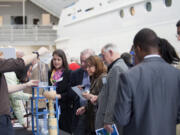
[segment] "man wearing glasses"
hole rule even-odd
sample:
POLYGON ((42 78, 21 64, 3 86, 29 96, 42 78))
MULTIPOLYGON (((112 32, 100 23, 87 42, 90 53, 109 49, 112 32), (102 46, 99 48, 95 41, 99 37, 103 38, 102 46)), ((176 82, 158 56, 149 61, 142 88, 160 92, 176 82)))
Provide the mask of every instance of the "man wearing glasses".
POLYGON ((177 38, 179 42, 180 40, 180 20, 179 20, 176 25, 177 27, 177 38))

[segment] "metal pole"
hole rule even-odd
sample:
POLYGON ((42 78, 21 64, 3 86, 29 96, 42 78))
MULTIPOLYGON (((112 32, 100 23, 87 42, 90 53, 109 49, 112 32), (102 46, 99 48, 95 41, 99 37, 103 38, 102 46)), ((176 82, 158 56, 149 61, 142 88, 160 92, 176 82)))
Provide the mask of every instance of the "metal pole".
POLYGON ((22 10, 23 18, 23 30, 25 27, 25 0, 23 0, 22 4, 23 6, 23 10, 22 8, 23 12, 22 10))

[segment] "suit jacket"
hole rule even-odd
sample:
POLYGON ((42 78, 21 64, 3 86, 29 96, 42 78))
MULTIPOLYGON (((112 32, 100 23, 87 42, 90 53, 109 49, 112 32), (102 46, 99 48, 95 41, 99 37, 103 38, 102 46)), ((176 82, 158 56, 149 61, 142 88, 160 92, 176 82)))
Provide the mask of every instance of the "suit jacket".
POLYGON ((83 80, 84 71, 81 67, 80 69, 78 69, 74 71, 71 72, 71 86, 73 87, 74 86, 81 85, 83 80))
MULTIPOLYGON (((79 104, 79 98, 75 92, 71 89, 70 84, 70 77, 71 71, 69 70, 65 70, 62 75, 61 77, 62 79, 61 81, 57 82, 56 87, 56 92, 59 94, 61 94, 61 98, 58 102, 61 108, 61 112, 59 122, 60 129, 61 129, 67 132, 71 133, 72 131, 72 130, 76 124, 75 121, 76 118, 75 113, 77 109, 80 105, 79 104)), ((51 72, 49 72, 49 79, 51 75, 51 72)), ((49 81, 49 82, 51 86, 50 78, 49 81)))
MULTIPOLYGON (((95 118, 97 110, 97 105, 92 104, 89 100, 88 103, 86 107, 87 121, 87 128, 89 131, 90 132, 94 132, 95 130, 95 118)), ((101 90, 103 86, 103 79, 105 79, 107 74, 106 73, 102 73, 102 74, 97 77, 97 78, 92 80, 91 82, 90 93, 94 95, 99 95, 99 93, 101 90)))
POLYGON ((167 63, 163 59, 159 57, 152 57, 150 58, 145 58, 143 62, 130 70, 129 72, 121 74, 120 79, 120 84, 121 90, 118 91, 116 104, 115 109, 115 115, 116 119, 120 124, 124 126, 124 135, 176 135, 176 123, 179 121, 178 116, 180 108, 180 71, 167 63))
POLYGON ((98 109, 96 117, 96 129, 101 128, 105 125, 103 124, 113 124, 114 122, 114 107, 116 99, 117 92, 119 89, 118 85, 119 83, 119 75, 123 72, 127 70, 128 70, 128 68, 123 60, 124 59, 118 59, 112 66, 108 73, 107 78, 107 82, 103 87, 99 95, 98 100, 98 109))

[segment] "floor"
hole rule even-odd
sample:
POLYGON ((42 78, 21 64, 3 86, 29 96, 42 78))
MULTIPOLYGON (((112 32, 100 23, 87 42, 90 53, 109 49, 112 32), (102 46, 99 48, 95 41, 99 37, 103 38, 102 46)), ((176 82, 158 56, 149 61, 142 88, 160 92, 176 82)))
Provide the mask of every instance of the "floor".
MULTIPOLYGON (((15 132, 15 135, 33 135, 32 132, 33 131, 29 131, 23 128, 14 128, 15 132)), ((60 130, 60 135, 71 135, 67 133, 60 130)))
POLYGON ((32 132, 33 131, 29 131, 24 128, 14 128, 15 134, 16 135, 33 135, 32 132))

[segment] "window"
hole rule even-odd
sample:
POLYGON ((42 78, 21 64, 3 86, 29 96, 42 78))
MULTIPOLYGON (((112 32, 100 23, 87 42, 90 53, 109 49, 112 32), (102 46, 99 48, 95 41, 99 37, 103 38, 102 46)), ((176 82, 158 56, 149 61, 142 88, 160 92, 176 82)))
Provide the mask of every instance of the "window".
POLYGON ((33 25, 38 25, 39 23, 39 19, 38 18, 34 18, 33 21, 33 25))
POLYGON ((165 0, 165 3, 166 7, 170 7, 172 4, 172 0, 165 0))
POLYGON ((4 25, 3 24, 3 16, 0 16, 0 26, 4 25))
POLYGON ((50 14, 48 14, 44 13, 43 15, 42 13, 42 25, 50 25, 50 14))
MULTIPOLYGON (((23 16, 11 16, 11 24, 16 25, 22 25, 23 23, 23 16)), ((27 24, 27 16, 25 16, 25 20, 24 24, 27 24)))
POLYGON ((120 10, 120 17, 123 18, 124 16, 124 10, 120 10))
POLYGON ((152 5, 151 2, 147 2, 146 5, 146 9, 149 13, 152 9, 152 5))
POLYGON ((130 10, 131 15, 134 16, 135 15, 135 11, 134 7, 131 7, 130 10))

